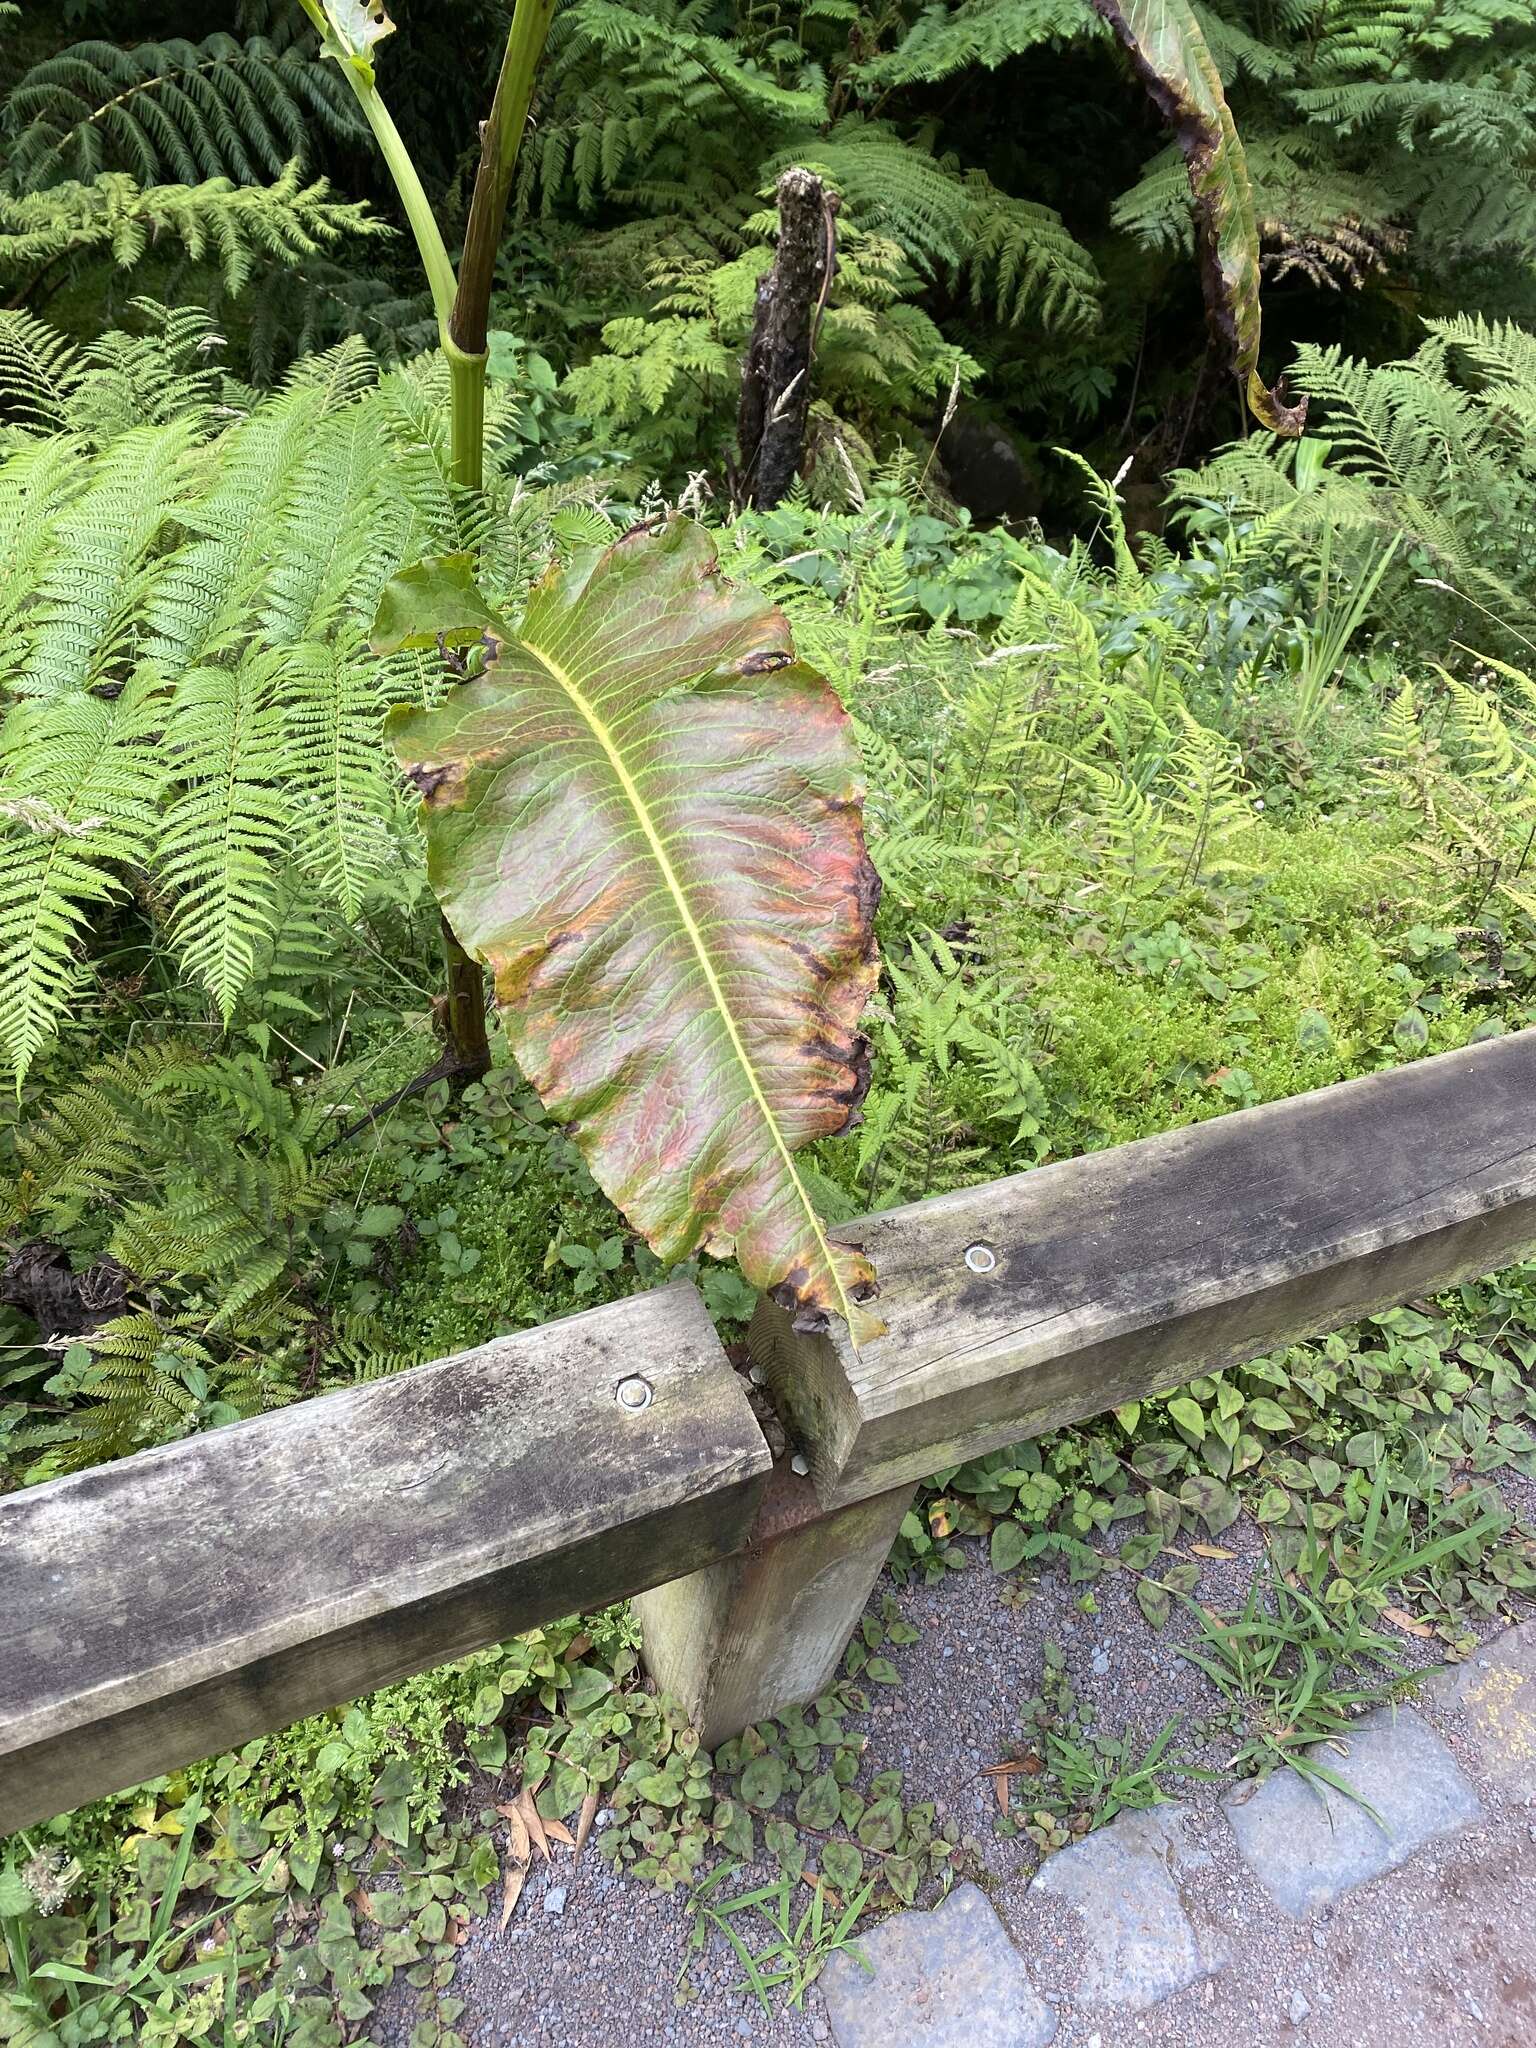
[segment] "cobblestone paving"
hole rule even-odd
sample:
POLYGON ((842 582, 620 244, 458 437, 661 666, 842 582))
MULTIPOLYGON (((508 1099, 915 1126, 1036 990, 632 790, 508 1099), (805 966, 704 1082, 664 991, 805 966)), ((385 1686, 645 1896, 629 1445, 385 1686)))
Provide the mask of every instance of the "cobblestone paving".
MULTIPOLYGON (((1357 1795, 1320 1794, 1290 1770, 1230 1795, 1203 1821, 1175 1807, 1128 1814, 1047 1862, 1032 1879, 1000 1887, 1000 1903, 1028 1989, 1018 1997, 1033 2029, 1038 2000, 1056 2015, 1058 2048, 1114 2048, 1150 2040, 1241 2043, 1243 2048, 1299 2040, 1415 2048, 1457 2039, 1489 2048, 1527 2048, 1536 2038, 1536 1831, 1522 1815, 1536 1796, 1536 1625, 1526 1623, 1429 1685, 1427 1710, 1379 1708, 1359 1721, 1345 1757, 1330 1751, 1325 1760, 1357 1795), (1048 1900, 1071 1908, 1071 1926, 1045 1910, 1048 1900)), ((902 1961, 869 1977, 840 1957, 827 1970, 827 2007, 837 2048, 909 2042, 922 2048, 1003 2048, 1049 2038, 982 2004, 949 1944, 942 1915, 910 1912, 881 1926, 882 1953, 902 1961), (907 2030, 915 1967, 924 1995, 922 2034, 907 2030)), ((994 1981, 1018 1983, 999 1923, 986 1945, 994 1981)))

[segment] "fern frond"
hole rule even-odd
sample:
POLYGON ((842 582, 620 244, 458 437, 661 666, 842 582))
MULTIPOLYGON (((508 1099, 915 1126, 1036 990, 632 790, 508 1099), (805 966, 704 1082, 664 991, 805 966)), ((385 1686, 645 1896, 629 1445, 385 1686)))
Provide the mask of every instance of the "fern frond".
POLYGON ((935 85, 977 67, 991 70, 1035 47, 1105 35, 1099 18, 1068 0, 960 0, 956 6, 925 5, 890 50, 876 53, 854 64, 851 74, 865 90, 875 94, 913 85, 935 85))
POLYGON ((169 1039, 161 1043, 134 1046, 95 1062, 82 1077, 52 1094, 43 1113, 17 1129, 13 1140, 18 1170, 5 1191, 8 1221, 60 1235, 74 1227, 89 1204, 111 1197, 144 1172, 146 1164, 138 1119, 141 1106, 186 1078, 196 1055, 183 1043, 169 1039))
POLYGON ((260 262, 291 267, 350 236, 379 235, 390 231, 361 204, 332 200, 325 178, 303 184, 298 163, 291 161, 270 186, 240 186, 221 176, 195 184, 138 185, 128 173, 109 171, 88 184, 75 182, 17 196, 0 195, 0 275, 33 273, 68 256, 104 254, 120 268, 129 269, 143 258, 152 241, 179 244, 189 261, 214 266, 230 294, 242 291, 260 262))
POLYGON ((1238 856, 1237 843, 1251 830, 1252 816, 1243 788, 1242 765, 1229 738, 1203 726, 1181 707, 1179 715, 1184 734, 1172 764, 1169 790, 1163 801, 1162 814, 1169 841, 1181 856, 1180 886, 1194 888, 1206 875, 1241 872, 1251 865, 1238 856))
POLYGON ((963 182, 973 208, 965 230, 964 268, 969 278, 971 302, 1006 325, 1017 325, 1028 313, 1049 328, 1066 331, 1094 326, 1099 318, 1103 281, 1094 262, 1051 208, 1001 193, 981 170, 970 170, 963 182))
POLYGON ((219 31, 196 43, 180 37, 126 48, 100 40, 77 43, 27 70, 7 98, 3 117, 13 137, 6 180, 13 191, 35 191, 69 180, 90 181, 106 170, 124 170, 142 185, 173 181, 190 184, 218 176, 246 185, 279 175, 287 161, 304 156, 312 130, 353 143, 367 134, 339 68, 298 43, 280 46, 260 35, 241 41, 219 31))
POLYGON ((187 972, 209 989, 226 1023, 254 964, 257 947, 270 936, 274 920, 276 876, 286 857, 293 812, 286 794, 285 726, 273 686, 277 657, 253 657, 235 668, 196 668, 180 681, 164 745, 185 785, 167 813, 158 851, 158 871, 175 900, 170 936, 187 972))
POLYGON ((146 866, 168 770, 155 743, 154 673, 141 669, 112 701, 82 690, 20 705, 9 714, 0 738, 0 1053, 18 1083, 69 1008, 84 972, 84 946, 94 912, 125 890, 124 871, 146 866))
POLYGON ((50 526, 48 558, 40 565, 26 659, 17 671, 13 687, 23 696, 51 696, 113 681, 133 653, 138 609, 157 572, 148 551, 183 494, 193 434, 189 422, 134 429, 115 441, 90 472, 86 486, 64 506, 50 526))
POLYGON ((45 432, 61 431, 68 419, 68 398, 79 381, 82 365, 77 347, 61 333, 24 311, 0 311, 0 406, 30 427, 45 432))
POLYGON ((387 701, 379 688, 387 674, 358 641, 342 645, 309 641, 285 649, 273 659, 271 671, 287 737, 287 774, 294 857, 349 921, 358 916, 371 879, 383 870, 396 848, 384 822, 391 809, 395 781, 379 732, 387 701))

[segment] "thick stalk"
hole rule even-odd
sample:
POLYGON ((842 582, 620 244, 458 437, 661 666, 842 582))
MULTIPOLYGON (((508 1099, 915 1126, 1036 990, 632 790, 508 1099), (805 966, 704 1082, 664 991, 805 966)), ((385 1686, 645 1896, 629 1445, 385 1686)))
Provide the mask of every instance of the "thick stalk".
POLYGON ((441 333, 445 334, 456 288, 454 270, 433 211, 411 157, 373 81, 371 67, 363 66, 340 46, 318 0, 301 0, 304 10, 321 35, 324 52, 339 65, 362 110, 397 189, 423 265, 441 333))
POLYGON ((483 485, 485 388, 487 358, 484 352, 470 354, 458 348, 445 328, 441 340, 441 349, 448 366, 450 385, 450 477, 454 484, 477 492, 483 485))
MULTIPOLYGON (((455 293, 446 319, 439 307, 442 349, 450 374, 450 472, 455 484, 474 491, 483 486, 484 414, 489 306, 496 261, 518 152, 532 96, 533 84, 553 13, 554 0, 517 0, 490 114, 482 129, 481 148, 455 293)), ((490 1065, 483 973, 465 952, 444 919, 442 929, 448 981, 448 1045, 461 1056, 466 1073, 483 1073, 490 1065)))
POLYGON ((447 988, 443 1024, 451 1064, 448 1078, 454 1089, 489 1072, 492 1060, 487 1028, 487 1003, 483 969, 461 946, 445 917, 439 917, 447 988))
POLYGON ((452 394, 451 459, 454 482, 477 489, 483 481, 483 427, 488 317, 496 263, 519 150, 530 107, 534 81, 553 15, 555 0, 517 0, 490 113, 482 128, 481 147, 456 288, 441 345, 449 364, 452 394))

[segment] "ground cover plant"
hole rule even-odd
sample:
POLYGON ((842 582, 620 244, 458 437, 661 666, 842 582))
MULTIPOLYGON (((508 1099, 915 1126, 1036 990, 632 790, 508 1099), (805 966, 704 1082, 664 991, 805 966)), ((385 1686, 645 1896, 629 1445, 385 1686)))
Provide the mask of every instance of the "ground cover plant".
MULTIPOLYGON (((872 1081, 856 1128, 842 1071, 795 1128, 799 1231, 1462 1045, 1536 1018, 1536 630, 1527 543, 1536 491, 1531 337, 1515 320, 1526 158, 1482 71, 1527 64, 1525 15, 1331 26, 1300 55, 1301 25, 1212 16, 1216 60, 1256 115, 1254 161, 1270 271, 1365 291, 1353 336, 1300 346, 1290 384, 1312 407, 1300 438, 1256 432, 1170 478, 1157 538, 1097 466, 1059 447, 1117 384, 1116 292, 1155 337, 1163 287, 1103 256, 1103 326, 1082 315, 1096 255, 923 118, 931 88, 1079 35, 1112 79, 1096 18, 981 5, 905 11, 615 8, 558 13, 533 146, 519 170, 503 146, 530 72, 513 62, 487 143, 448 163, 437 118, 458 87, 400 66, 400 175, 429 291, 390 253, 386 300, 329 267, 400 200, 367 170, 380 13, 316 5, 310 21, 29 56, 12 94, 0 255, 23 280, 0 324, 0 1053, 4 1053, 0 1492, 51 1478, 692 1272, 731 1339, 773 1264, 667 1187, 648 1213, 621 1142, 578 1143, 539 999, 486 1031, 476 961, 444 944, 438 906, 510 987, 531 971, 524 908, 465 900, 460 819, 415 797, 459 775, 467 703, 502 749, 552 643, 538 613, 591 596, 598 562, 721 566, 736 705, 811 707, 800 773, 863 806, 879 906, 846 828, 828 855, 842 1069, 865 992, 872 1081), (757 180, 800 150, 840 191, 840 256, 803 479, 776 508, 734 511, 715 461, 768 230, 757 180), (985 525, 944 489, 945 414, 983 364, 1036 405, 1049 373, 1002 359, 1034 319, 1065 335, 1040 460, 1060 521, 985 525), (1441 296, 1410 333, 1369 291, 1410 262, 1441 296), (473 257, 475 195, 505 205, 520 176, 523 212, 473 257)), ((849 1723, 898 1686, 910 1625, 879 1600, 823 1699, 706 1757, 678 1709, 643 1684, 626 1615, 573 1618, 47 1824, 0 1848, 0 2039, 22 2042, 356 2043, 395 1972, 423 1994, 422 2048, 455 2048, 454 1955, 471 1911, 508 1914, 551 1841, 682 1894, 699 1937, 729 1942, 753 1994, 795 1999, 868 1913, 931 1895, 976 1852, 849 1723)), ((990 1569, 1025 1628, 1035 1574, 1131 1581, 1152 1645, 1168 1631, 1224 1696, 1224 1761, 1263 1773, 1400 1685, 1405 1658, 1462 1653, 1533 1585, 1535 1269, 1521 1267, 932 1477, 892 1556, 898 1580, 990 1569), (1201 1580, 1243 1517, 1262 1534, 1268 1574, 1245 1609, 1216 1611, 1201 1580)), ((1000 1776, 999 1822, 1047 1852, 1195 1771, 1187 1728, 1104 1736, 1052 1663, 1000 1776)), ((1170 168, 1155 164, 1120 213, 1149 249, 1184 243, 1170 168)), ((663 752, 731 693, 678 691, 694 660, 664 678, 645 744, 663 752)), ((868 1313, 835 1270, 802 1309, 868 1313)), ((1252 273, 1234 356, 1255 367, 1252 273)), ((622 787, 639 760, 611 746, 599 766, 622 787)))

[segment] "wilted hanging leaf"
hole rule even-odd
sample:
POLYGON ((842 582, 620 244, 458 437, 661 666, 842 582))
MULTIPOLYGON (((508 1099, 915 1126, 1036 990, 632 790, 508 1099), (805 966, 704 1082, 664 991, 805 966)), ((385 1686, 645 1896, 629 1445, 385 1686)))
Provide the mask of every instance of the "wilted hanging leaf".
MULTIPOLYGON (((555 567, 533 593, 518 634, 498 627, 486 669, 434 710, 397 710, 388 728, 399 758, 423 794, 430 878, 460 944, 492 968, 513 1052, 546 1105, 569 1125, 597 1181, 665 1260, 734 1252, 745 1274, 814 1331, 839 1315, 857 1343, 878 1335, 872 1268, 857 1250, 830 1243, 791 1155, 802 1145, 846 1127, 867 1086, 867 1050, 856 1026, 877 974, 872 922, 879 884, 864 845, 857 755, 846 714, 825 680, 795 661, 785 617, 759 595, 719 578, 711 539, 693 522, 677 517, 555 567)), ((395 587, 379 649, 471 625, 437 577, 425 580, 418 609, 395 587)))
POLYGON ((1128 51, 1132 66, 1171 128, 1186 164, 1201 247, 1202 280, 1209 321, 1246 388, 1249 406, 1262 424, 1287 437, 1300 436, 1306 419, 1306 399, 1292 407, 1283 403, 1280 386, 1268 390, 1258 372, 1260 332, 1260 253, 1252 189, 1244 153, 1228 108, 1218 72, 1189 0, 1090 0, 1128 51))

